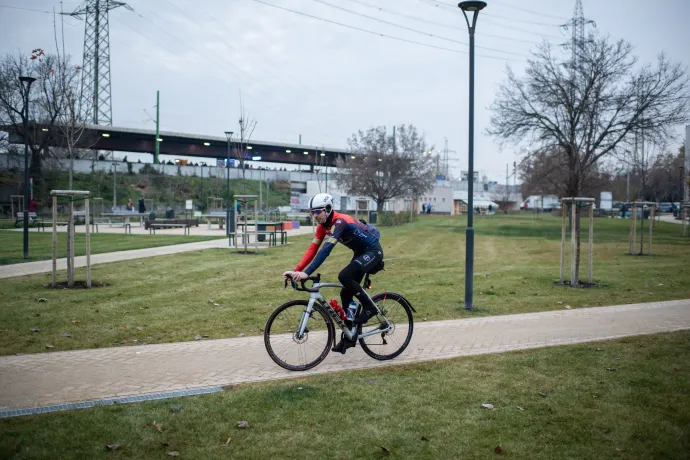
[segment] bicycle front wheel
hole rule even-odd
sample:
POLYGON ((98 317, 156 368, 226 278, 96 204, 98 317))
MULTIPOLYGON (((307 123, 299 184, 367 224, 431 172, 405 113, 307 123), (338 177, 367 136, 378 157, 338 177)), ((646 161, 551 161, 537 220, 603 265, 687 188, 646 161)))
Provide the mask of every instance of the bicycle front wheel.
POLYGON ((286 303, 277 308, 269 318, 264 330, 264 339, 266 350, 273 361, 280 366, 291 371, 304 371, 312 368, 322 362, 328 354, 334 340, 335 332, 333 324, 330 318, 320 305, 315 304, 308 320, 306 330, 302 337, 297 336, 302 318, 308 306, 308 302, 304 300, 295 300, 286 303))
MULTIPOLYGON (((409 344, 413 333, 413 320, 412 311, 408 302, 404 297, 396 293, 389 292, 375 295, 372 299, 392 328, 389 332, 383 332, 358 339, 364 352, 371 357, 378 360, 390 360, 400 355, 409 344)), ((383 322, 383 318, 376 316, 360 329, 365 331, 375 322, 377 327, 379 322, 383 322)))

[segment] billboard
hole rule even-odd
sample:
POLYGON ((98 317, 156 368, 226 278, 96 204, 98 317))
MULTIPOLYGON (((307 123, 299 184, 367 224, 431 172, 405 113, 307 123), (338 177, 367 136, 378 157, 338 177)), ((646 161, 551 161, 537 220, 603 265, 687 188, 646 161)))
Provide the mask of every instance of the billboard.
POLYGON ((613 202, 612 197, 612 192, 609 192, 603 191, 601 192, 600 193, 600 209, 605 210, 611 210, 613 206, 612 207, 613 202))

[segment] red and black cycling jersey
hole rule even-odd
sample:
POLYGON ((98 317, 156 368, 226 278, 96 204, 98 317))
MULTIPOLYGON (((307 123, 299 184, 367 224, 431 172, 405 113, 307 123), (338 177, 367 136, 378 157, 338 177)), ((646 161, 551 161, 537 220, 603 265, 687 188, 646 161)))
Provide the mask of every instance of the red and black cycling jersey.
POLYGON ((320 223, 317 227, 314 240, 295 269, 297 271, 304 270, 307 274, 311 274, 321 265, 335 245, 339 242, 349 248, 357 255, 381 247, 378 238, 367 230, 367 226, 351 216, 333 211, 324 225, 320 223), (325 239, 325 243, 319 252, 319 247, 325 239))

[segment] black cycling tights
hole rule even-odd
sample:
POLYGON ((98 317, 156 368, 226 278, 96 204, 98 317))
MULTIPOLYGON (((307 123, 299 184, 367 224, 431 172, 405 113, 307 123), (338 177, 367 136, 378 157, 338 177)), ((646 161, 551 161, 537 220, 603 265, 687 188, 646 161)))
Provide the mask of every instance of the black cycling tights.
POLYGON ((383 254, 380 248, 365 252, 365 253, 355 256, 352 260, 339 274, 338 278, 343 287, 340 293, 343 308, 346 310, 355 296, 366 309, 371 309, 375 307, 369 299, 361 285, 361 281, 366 273, 374 269, 383 260, 383 254))

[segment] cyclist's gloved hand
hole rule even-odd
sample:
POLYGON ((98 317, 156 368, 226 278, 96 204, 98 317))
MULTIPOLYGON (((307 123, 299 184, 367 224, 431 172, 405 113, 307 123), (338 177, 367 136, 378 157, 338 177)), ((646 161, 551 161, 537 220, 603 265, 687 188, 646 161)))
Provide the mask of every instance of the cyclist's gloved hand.
POLYGON ((287 271, 282 274, 284 275, 282 275, 285 280, 291 279, 294 272, 292 271, 287 271))

